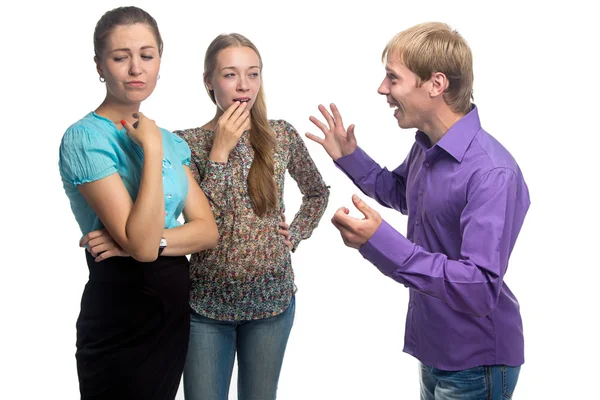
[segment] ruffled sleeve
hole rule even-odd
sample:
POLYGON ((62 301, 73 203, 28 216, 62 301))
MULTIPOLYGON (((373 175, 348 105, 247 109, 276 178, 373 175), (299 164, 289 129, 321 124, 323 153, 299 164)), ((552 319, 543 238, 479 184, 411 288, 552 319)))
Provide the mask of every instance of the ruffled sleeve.
POLYGON ((117 156, 105 133, 85 128, 81 126, 71 126, 65 133, 62 140, 59 152, 59 160, 60 172, 65 180, 76 186, 101 179, 117 172, 117 156))

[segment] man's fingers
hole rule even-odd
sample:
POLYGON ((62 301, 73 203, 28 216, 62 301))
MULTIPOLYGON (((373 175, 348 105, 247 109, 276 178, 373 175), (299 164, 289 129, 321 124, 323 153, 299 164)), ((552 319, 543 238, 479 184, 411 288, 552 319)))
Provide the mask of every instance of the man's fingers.
POLYGON ((330 106, 333 116, 333 117, 335 121, 335 125, 339 127, 343 130, 345 130, 344 127, 342 118, 336 105, 332 103, 330 106))
POLYGON ((356 219, 348 215, 350 211, 345 207, 340 207, 334 214, 332 218, 332 222, 337 227, 338 225, 343 227, 346 229, 353 230, 352 224, 356 219))
POLYGON ((335 126, 335 122, 333 118, 329 112, 323 105, 319 105, 319 107, 318 107, 320 111, 326 120, 329 126, 329 130, 332 131, 334 130, 335 126))
POLYGON ((349 238, 352 234, 352 232, 345 227, 345 226, 332 218, 332 222, 335 227, 337 228, 340 233, 341 237, 343 241, 346 246, 350 246, 350 243, 349 238))
POLYGON ((311 140, 319 144, 323 145, 324 143, 324 139, 312 134, 307 132, 306 134, 305 132, 305 136, 311 140))
POLYGON ((366 203, 355 194, 352 197, 352 199, 353 203, 358 210, 361 211, 366 218, 370 218, 373 217, 373 212, 374 210, 366 203))
POLYGON ((332 217, 331 219, 331 223, 341 232, 346 230, 344 226, 339 223, 335 218, 336 217, 332 217))
POLYGON ((314 116, 310 116, 309 119, 312 123, 316 125, 325 135, 326 136, 330 131, 325 124, 315 117, 314 116))
POLYGON ((350 125, 347 131, 347 138, 348 142, 356 142, 356 139, 354 133, 355 125, 353 124, 351 125, 350 125))

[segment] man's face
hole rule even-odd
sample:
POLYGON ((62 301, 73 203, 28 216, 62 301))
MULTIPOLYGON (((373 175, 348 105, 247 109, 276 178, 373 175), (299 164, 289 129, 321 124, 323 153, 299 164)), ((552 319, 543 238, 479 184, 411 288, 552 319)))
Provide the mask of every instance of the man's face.
POLYGON ((415 128, 422 129, 430 113, 430 109, 433 105, 432 99, 430 93, 431 80, 427 81, 418 86, 419 78, 403 64, 399 58, 389 54, 385 69, 386 75, 378 90, 378 93, 384 95, 390 107, 394 108, 394 116, 397 120, 400 127, 404 129, 415 128))

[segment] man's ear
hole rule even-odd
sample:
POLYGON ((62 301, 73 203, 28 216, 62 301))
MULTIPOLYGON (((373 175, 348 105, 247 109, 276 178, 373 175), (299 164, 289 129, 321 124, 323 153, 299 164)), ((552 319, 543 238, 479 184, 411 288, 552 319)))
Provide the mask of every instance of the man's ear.
POLYGON ((445 74, 440 72, 434 72, 431 77, 430 82, 431 80, 430 97, 436 97, 442 95, 448 87, 449 82, 445 74))

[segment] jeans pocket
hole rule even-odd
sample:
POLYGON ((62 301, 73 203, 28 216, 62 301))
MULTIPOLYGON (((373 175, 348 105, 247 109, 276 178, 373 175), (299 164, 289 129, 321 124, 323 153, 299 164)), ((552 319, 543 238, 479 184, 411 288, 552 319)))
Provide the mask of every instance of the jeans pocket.
POLYGON ((503 397, 508 400, 512 398, 513 393, 517 383, 520 370, 520 366, 518 367, 510 367, 502 365, 501 367, 502 377, 502 383, 503 397))

